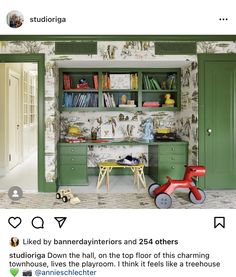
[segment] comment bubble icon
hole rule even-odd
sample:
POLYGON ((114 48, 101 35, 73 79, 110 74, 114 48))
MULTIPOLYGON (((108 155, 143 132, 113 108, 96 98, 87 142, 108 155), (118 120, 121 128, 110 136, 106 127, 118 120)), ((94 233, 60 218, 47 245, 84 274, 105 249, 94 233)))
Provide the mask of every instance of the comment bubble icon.
POLYGON ((36 229, 43 229, 44 227, 44 221, 42 217, 37 216, 33 218, 31 224, 32 222, 32 226, 36 229))

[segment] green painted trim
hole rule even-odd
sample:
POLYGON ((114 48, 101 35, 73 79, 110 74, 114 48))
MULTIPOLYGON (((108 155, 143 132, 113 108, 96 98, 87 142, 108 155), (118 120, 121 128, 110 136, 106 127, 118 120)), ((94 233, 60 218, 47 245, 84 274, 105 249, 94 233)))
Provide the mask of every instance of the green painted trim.
POLYGON ((236 35, 0 35, 0 41, 77 41, 75 40, 82 41, 197 41, 236 41, 236 35))
MULTIPOLYGON (((199 95, 199 107, 198 111, 199 125, 198 124, 199 130, 199 148, 198 146, 199 152, 199 164, 201 165, 205 165, 206 158, 205 153, 205 138, 204 134, 206 129, 205 122, 204 112, 205 110, 204 86, 205 82, 205 62, 210 61, 235 61, 236 59, 236 54, 199 54, 197 55, 198 61, 198 69, 199 75, 198 79, 199 95)), ((205 176, 199 178, 199 185, 201 188, 205 188, 205 176)))
POLYGON ((76 67, 78 68, 59 68, 59 72, 62 73, 66 72, 71 73, 81 72, 86 73, 97 73, 101 72, 106 73, 106 72, 111 73, 117 73, 121 72, 121 73, 125 72, 129 73, 142 71, 140 72, 162 72, 164 73, 170 71, 177 71, 181 69, 179 68, 168 68, 148 67, 142 68, 144 67, 138 67, 134 68, 128 67, 122 67, 124 68, 116 67, 106 68, 102 67, 92 68, 94 67, 88 68, 80 68, 76 67))
POLYGON ((34 62, 38 64, 38 192, 44 192, 48 189, 45 180, 45 157, 44 153, 45 145, 45 141, 44 134, 45 136, 44 127, 44 103, 45 81, 45 59, 44 54, 0 54, 0 63, 21 63, 34 62))
POLYGON ((56 182, 45 182, 44 185, 44 190, 40 192, 56 192, 57 190, 57 186, 56 182))
POLYGON ((97 42, 92 41, 88 42, 86 41, 82 41, 84 42, 56 42, 55 45, 55 54, 58 55, 92 55, 97 54, 97 42))
POLYGON ((155 43, 155 55, 195 55, 197 52, 197 46, 195 41, 172 42, 160 42, 160 41, 155 43))

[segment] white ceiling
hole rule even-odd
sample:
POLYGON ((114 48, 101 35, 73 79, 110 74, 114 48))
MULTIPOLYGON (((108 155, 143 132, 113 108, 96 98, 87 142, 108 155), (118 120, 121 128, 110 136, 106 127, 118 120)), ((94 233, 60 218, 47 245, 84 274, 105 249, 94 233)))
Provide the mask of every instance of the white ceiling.
POLYGON ((97 68, 120 68, 118 67, 127 68, 127 67, 134 68, 178 68, 187 66, 191 64, 191 62, 196 61, 196 56, 182 55, 164 55, 162 56, 155 56, 155 60, 142 60, 138 61, 126 60, 119 61, 115 60, 104 60, 100 61, 90 60, 57 60, 56 63, 59 68, 92 68, 90 67, 97 68))

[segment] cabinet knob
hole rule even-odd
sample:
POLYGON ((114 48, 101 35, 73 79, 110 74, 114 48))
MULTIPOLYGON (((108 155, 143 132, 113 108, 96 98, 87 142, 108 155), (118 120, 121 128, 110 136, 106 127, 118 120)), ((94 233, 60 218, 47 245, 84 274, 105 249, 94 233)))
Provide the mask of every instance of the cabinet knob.
POLYGON ((71 161, 74 161, 74 158, 71 158, 71 161))
POLYGON ((71 152, 74 152, 74 149, 71 149, 71 152))
POLYGON ((73 167, 70 169, 74 170, 76 168, 73 167))
POLYGON ((171 147, 171 150, 174 151, 176 149, 173 147, 171 147))
POLYGON ((175 169, 175 166, 171 166, 171 169, 175 169))
POLYGON ((212 129, 208 128, 207 130, 208 136, 210 136, 212 132, 212 129))

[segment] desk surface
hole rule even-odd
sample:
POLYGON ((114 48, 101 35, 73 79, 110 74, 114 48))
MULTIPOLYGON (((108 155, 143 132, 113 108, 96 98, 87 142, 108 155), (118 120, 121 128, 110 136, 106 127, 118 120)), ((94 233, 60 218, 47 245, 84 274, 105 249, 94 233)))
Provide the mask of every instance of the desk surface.
POLYGON ((182 140, 168 141, 157 141, 149 140, 135 139, 131 140, 121 139, 111 139, 103 138, 105 139, 93 140, 86 140, 85 142, 73 143, 59 142, 59 145, 67 146, 86 145, 91 145, 95 146, 98 145, 98 146, 102 145, 106 146, 119 145, 131 145, 129 146, 136 145, 160 145, 177 144, 175 145, 187 144, 187 142, 182 140))

